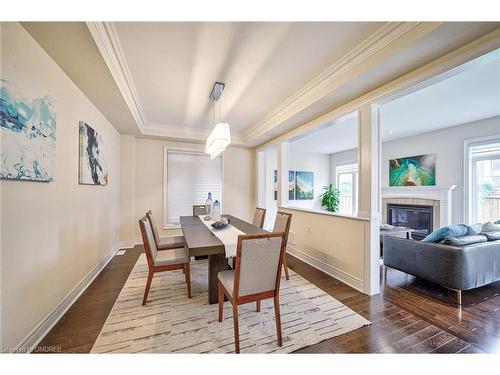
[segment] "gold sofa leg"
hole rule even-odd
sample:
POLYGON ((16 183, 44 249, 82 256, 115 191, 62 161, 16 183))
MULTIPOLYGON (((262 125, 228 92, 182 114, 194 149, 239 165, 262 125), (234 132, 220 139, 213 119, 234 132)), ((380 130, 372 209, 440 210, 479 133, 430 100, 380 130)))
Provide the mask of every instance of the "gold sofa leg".
POLYGON ((462 304, 462 291, 460 290, 456 290, 457 296, 456 294, 457 298, 457 304, 461 306, 462 304))

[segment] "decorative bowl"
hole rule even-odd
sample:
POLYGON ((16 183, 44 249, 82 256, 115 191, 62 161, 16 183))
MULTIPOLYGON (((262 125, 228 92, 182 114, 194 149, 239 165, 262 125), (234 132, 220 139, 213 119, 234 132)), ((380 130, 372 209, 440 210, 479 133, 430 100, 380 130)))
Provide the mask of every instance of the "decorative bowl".
POLYGON ((222 222, 222 218, 221 221, 218 221, 211 224, 211 226, 215 229, 222 229, 228 226, 230 222, 229 219, 227 219, 223 221, 222 222))

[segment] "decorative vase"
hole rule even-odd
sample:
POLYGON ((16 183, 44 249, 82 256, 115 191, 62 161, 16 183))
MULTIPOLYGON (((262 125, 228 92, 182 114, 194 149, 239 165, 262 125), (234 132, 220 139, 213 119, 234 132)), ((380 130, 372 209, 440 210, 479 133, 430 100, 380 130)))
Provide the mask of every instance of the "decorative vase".
POLYGON ((221 219, 220 204, 218 200, 217 199, 213 205, 212 218, 212 220, 216 221, 220 221, 221 219))
POLYGON ((211 219, 213 206, 212 194, 210 191, 208 194, 208 197, 205 203, 206 215, 204 218, 204 220, 209 220, 211 219))

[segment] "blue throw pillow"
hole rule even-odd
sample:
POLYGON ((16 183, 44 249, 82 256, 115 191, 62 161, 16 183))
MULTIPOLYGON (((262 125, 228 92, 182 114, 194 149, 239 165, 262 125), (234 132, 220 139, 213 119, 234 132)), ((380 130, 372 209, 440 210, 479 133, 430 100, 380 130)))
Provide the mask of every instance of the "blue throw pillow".
POLYGON ((500 220, 498 220, 493 223, 495 224, 500 224, 500 220))
POLYGON ((459 224, 457 225, 452 225, 440 228, 434 231, 424 238, 422 241, 427 242, 438 242, 447 238, 455 237, 459 237, 465 235, 468 230, 467 226, 463 224, 459 224))
POLYGON ((466 224, 467 230, 466 236, 473 235, 477 235, 481 233, 482 229, 482 224, 480 223, 475 223, 477 224, 469 225, 471 226, 467 225, 466 224))

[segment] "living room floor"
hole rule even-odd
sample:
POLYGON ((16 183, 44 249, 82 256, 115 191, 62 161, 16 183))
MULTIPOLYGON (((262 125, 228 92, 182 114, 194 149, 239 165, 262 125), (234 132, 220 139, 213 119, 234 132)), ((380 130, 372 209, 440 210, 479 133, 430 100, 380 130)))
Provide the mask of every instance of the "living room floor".
MULTIPOLYGON (((483 353, 500 353, 500 282, 470 291, 463 292, 463 304, 461 308, 456 305, 454 292, 391 269, 387 273, 387 285, 382 285, 382 292, 375 296, 368 296, 288 254, 288 263, 290 268, 370 321, 371 325, 299 350, 297 353, 483 353)), ((38 347, 60 346, 63 353, 89 353, 128 276, 142 251, 142 246, 137 246, 119 256, 115 256, 111 261, 40 343, 38 347)))

